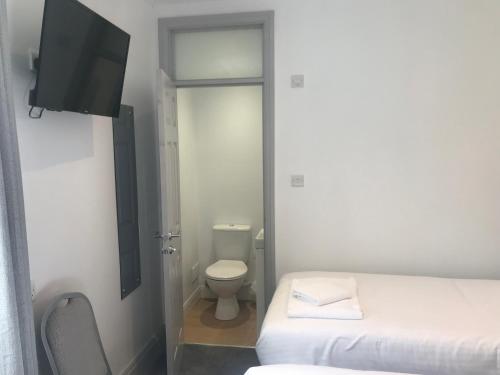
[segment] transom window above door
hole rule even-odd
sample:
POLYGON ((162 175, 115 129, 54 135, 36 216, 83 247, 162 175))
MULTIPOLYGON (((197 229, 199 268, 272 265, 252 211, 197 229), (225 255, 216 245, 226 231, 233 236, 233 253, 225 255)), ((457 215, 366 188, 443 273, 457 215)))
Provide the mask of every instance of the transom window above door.
POLYGON ((235 79, 240 78, 263 78, 263 30, 259 27, 231 27, 229 28, 198 31, 175 31, 173 35, 174 68, 175 80, 235 79))

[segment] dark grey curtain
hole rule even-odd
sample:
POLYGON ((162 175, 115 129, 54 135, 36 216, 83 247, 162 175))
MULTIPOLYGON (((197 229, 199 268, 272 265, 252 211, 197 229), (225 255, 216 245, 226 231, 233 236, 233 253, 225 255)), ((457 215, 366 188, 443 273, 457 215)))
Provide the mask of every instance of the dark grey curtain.
POLYGON ((22 185, 18 146, 12 95, 10 63, 10 54, 7 33, 7 13, 5 0, 0 0, 0 375, 38 374, 37 368, 35 338, 27 246, 22 185))

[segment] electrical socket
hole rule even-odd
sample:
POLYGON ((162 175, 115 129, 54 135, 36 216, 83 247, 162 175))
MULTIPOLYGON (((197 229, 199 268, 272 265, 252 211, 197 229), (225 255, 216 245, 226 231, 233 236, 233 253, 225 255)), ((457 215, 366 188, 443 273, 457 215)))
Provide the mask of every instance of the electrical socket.
POLYGON ((302 74, 291 75, 291 87, 294 88, 304 88, 304 75, 302 74))

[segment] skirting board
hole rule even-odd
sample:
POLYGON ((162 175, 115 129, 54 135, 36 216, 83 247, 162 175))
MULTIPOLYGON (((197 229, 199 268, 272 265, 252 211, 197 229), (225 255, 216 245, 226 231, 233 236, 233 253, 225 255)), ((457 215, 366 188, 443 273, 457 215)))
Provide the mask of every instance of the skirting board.
MULTIPOLYGON (((248 286, 241 287, 243 288, 238 292, 237 297, 238 300, 243 301, 256 301, 256 296, 254 292, 250 291, 250 285, 246 285, 248 286)), ((201 298, 206 299, 216 299, 217 297, 210 289, 207 285, 202 285, 200 286, 201 292, 201 298)))
POLYGON ((152 365, 156 363, 164 351, 163 345, 164 341, 164 326, 162 326, 160 331, 155 335, 154 335, 137 355, 136 357, 132 359, 128 365, 120 373, 120 375, 142 375, 147 372, 152 365))
POLYGON ((193 292, 183 304, 183 310, 185 311, 195 304, 200 298, 201 296, 201 285, 197 286, 193 292))

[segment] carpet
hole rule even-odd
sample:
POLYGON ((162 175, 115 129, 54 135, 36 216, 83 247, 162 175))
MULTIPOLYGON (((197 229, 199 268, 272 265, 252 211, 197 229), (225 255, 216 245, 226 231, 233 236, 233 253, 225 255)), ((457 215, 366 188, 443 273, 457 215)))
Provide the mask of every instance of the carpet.
POLYGON ((181 371, 181 375, 242 375, 246 372, 248 368, 255 366, 259 366, 259 362, 254 348, 245 348, 214 346, 186 344, 184 346, 182 366, 181 371))

